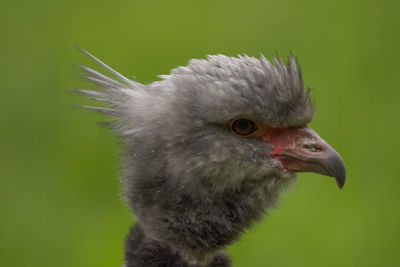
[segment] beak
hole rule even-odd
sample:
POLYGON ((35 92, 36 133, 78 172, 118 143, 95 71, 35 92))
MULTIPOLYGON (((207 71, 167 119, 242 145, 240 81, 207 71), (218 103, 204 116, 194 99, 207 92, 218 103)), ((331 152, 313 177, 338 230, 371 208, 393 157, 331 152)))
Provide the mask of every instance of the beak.
POLYGON ((341 189, 344 185, 346 177, 346 171, 344 163, 340 155, 325 141, 314 131, 308 127, 300 127, 298 128, 273 128, 265 129, 257 138, 272 145, 273 149, 270 154, 270 157, 280 160, 282 164, 283 168, 291 172, 312 172, 336 178, 337 186, 341 189))

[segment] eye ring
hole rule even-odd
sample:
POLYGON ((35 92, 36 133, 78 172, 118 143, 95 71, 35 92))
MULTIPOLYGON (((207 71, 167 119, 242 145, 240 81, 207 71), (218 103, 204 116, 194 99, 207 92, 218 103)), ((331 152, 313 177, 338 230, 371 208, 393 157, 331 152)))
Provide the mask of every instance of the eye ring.
POLYGON ((252 120, 245 118, 238 118, 240 119, 236 119, 231 122, 230 127, 231 131, 237 135, 241 136, 242 137, 248 137, 253 135, 259 128, 257 123, 252 120))

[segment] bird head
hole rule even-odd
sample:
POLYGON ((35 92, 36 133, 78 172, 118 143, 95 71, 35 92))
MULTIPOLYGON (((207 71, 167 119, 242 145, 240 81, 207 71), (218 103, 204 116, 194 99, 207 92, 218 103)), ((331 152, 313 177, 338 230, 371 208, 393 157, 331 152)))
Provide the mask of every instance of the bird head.
POLYGON ((313 130, 307 126, 313 119, 315 108, 310 96, 310 90, 304 88, 300 68, 296 60, 291 56, 286 64, 277 56, 271 62, 264 57, 256 58, 247 56, 229 57, 221 55, 209 56, 207 60, 191 60, 187 66, 173 69, 170 74, 160 76, 161 80, 145 85, 126 78, 83 50, 87 54, 116 76, 116 80, 83 66, 89 80, 101 86, 99 91, 80 90, 80 92, 109 104, 108 108, 90 107, 117 118, 112 126, 124 140, 126 149, 126 176, 137 175, 167 175, 175 185, 189 188, 200 184, 204 188, 218 192, 240 188, 243 184, 269 181, 267 187, 293 180, 298 172, 313 172, 334 177, 339 187, 343 187, 345 180, 345 166, 339 154, 313 130))

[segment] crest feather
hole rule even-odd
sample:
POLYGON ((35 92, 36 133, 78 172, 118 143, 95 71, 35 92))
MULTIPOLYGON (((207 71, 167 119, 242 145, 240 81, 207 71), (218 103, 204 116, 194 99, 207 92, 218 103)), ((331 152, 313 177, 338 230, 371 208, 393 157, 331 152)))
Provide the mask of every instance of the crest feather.
POLYGON ((110 77, 98 71, 83 65, 78 65, 84 73, 83 77, 99 87, 94 90, 79 89, 75 92, 91 97, 92 100, 103 102, 109 105, 109 107, 101 107, 81 105, 80 107, 98 111, 109 116, 121 117, 123 113, 122 111, 129 100, 135 89, 144 88, 142 84, 127 78, 107 65, 87 51, 77 46, 75 47, 105 69, 116 78, 110 77))

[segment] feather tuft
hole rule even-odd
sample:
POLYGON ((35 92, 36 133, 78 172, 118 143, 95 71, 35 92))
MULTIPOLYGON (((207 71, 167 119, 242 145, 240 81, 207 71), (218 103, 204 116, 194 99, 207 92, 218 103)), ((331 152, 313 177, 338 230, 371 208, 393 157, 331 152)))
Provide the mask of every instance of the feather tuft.
POLYGON ((87 51, 82 48, 78 46, 76 46, 76 48, 86 55, 88 56, 97 63, 115 76, 119 78, 122 81, 126 83, 129 87, 133 89, 138 86, 143 86, 139 83, 134 81, 127 78, 104 63, 96 57, 87 51))

